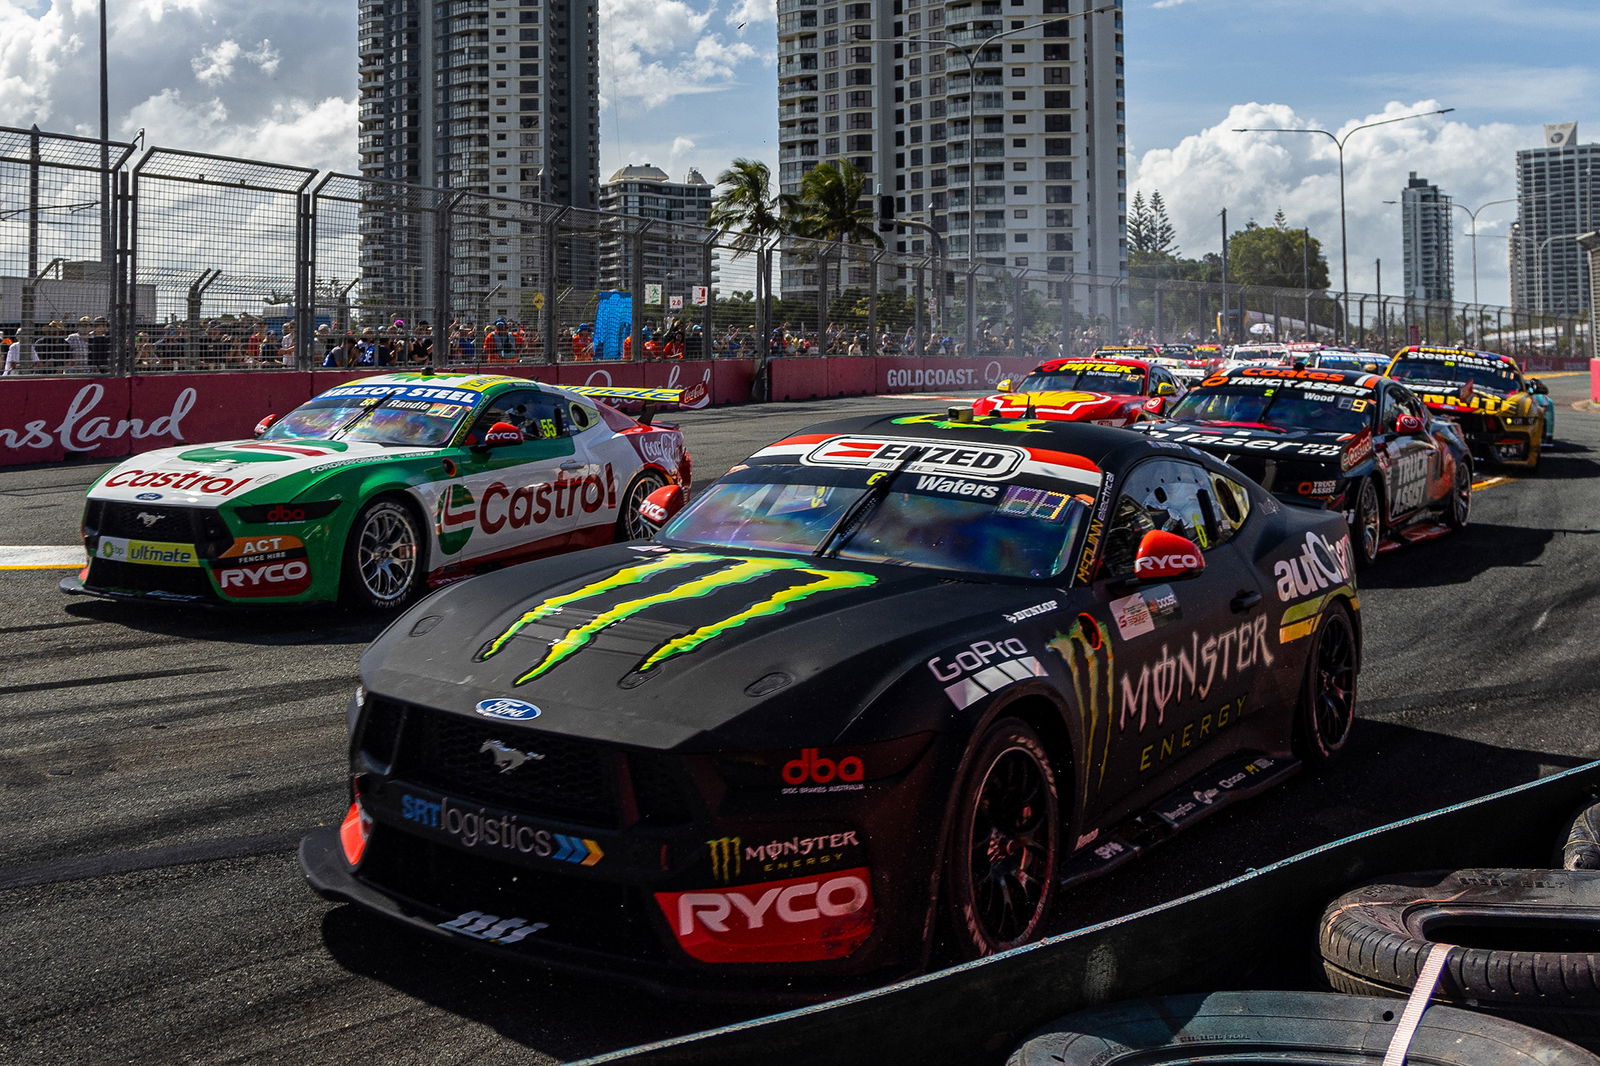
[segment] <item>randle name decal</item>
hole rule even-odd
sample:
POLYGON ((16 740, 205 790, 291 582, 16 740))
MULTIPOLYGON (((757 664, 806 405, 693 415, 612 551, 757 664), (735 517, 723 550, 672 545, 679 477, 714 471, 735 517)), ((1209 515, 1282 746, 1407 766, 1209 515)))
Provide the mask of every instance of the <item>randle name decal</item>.
POLYGON ((11 449, 48 449, 58 445, 68 451, 91 451, 103 443, 125 438, 140 439, 169 437, 182 442, 181 422, 197 402, 197 391, 191 387, 184 388, 175 398, 171 412, 146 422, 135 418, 123 418, 93 413, 105 395, 105 387, 97 382, 84 385, 72 399, 62 420, 52 429, 47 418, 29 421, 20 428, 0 427, 0 447, 11 449))

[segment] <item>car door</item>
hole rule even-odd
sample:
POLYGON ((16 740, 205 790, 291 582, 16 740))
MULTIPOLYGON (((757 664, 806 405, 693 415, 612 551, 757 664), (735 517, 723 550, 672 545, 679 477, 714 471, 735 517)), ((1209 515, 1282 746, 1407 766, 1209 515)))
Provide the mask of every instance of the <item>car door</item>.
POLYGON ((1443 477, 1438 443, 1428 431, 1428 414, 1419 401, 1402 387, 1392 383, 1384 383, 1380 408, 1379 433, 1376 451, 1383 474, 1389 525, 1403 525, 1431 503, 1430 487, 1443 477), (1417 419, 1415 432, 1402 433, 1397 425, 1402 415, 1410 415, 1417 419))
POLYGON ((1260 666, 1274 658, 1264 594, 1254 568, 1233 543, 1233 535, 1247 516, 1248 494, 1231 492, 1223 501, 1208 468, 1191 460, 1162 457, 1141 462, 1126 477, 1107 523, 1102 567, 1094 584, 1096 608, 1109 616, 1105 631, 1113 646, 1114 711, 1101 796, 1107 811, 1174 784, 1227 751, 1230 731, 1249 707, 1260 666), (1134 581, 1134 556, 1143 534, 1156 528, 1186 536, 1202 549, 1206 569, 1197 577, 1166 583, 1134 581))
POLYGON ((594 476, 593 464, 577 447, 559 395, 532 388, 515 388, 496 395, 474 419, 458 461, 456 478, 440 489, 442 496, 436 511, 439 548, 451 563, 478 564, 562 550, 581 521, 586 490, 591 503, 596 489, 585 487, 593 479, 603 500, 605 489, 594 476), (520 443, 484 445, 491 425, 508 423, 524 435, 520 443))

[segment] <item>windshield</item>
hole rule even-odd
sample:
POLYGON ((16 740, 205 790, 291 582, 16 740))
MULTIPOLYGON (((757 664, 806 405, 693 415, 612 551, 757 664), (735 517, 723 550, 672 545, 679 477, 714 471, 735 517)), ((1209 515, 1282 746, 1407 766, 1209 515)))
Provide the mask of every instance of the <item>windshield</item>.
MULTIPOLYGON (((842 529, 829 545, 828 557, 1010 577, 1047 577, 1062 572, 1092 497, 1021 485, 901 473, 890 490, 842 529)), ((662 529, 662 539, 705 545, 813 554, 848 510, 869 491, 864 472, 766 465, 725 476, 662 529)))
POLYGON ((296 408, 272 425, 262 436, 264 440, 309 439, 362 441, 384 445, 439 447, 448 442, 464 416, 473 409, 468 404, 445 400, 405 396, 403 389, 397 387, 383 395, 338 395, 330 393, 319 396, 296 408))
POLYGON ((1112 394, 1140 394, 1143 389, 1145 372, 1142 368, 1101 363, 1097 364, 1067 364, 1048 372, 1035 372, 1028 375, 1014 391, 1021 392, 1065 391, 1082 391, 1112 394))
POLYGON ((1402 357, 1392 368, 1389 376, 1401 381, 1446 383, 1457 385, 1471 381, 1475 388, 1485 388, 1502 393, 1521 392, 1521 385, 1516 375, 1506 364, 1496 361, 1476 359, 1433 359, 1402 357))
POLYGON ((1258 424, 1323 432, 1356 433, 1369 424, 1372 399, 1304 390, 1294 386, 1277 385, 1270 387, 1218 386, 1191 391, 1168 412, 1171 420, 1189 422, 1204 421, 1258 424))

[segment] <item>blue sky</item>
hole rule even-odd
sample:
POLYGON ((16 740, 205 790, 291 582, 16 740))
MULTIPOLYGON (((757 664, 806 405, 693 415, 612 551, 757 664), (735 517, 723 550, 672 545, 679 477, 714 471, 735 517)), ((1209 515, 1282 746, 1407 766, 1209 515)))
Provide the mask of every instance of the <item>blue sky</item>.
MULTIPOLYGON (((1369 120, 1447 106, 1454 114, 1354 133, 1346 150, 1352 286, 1369 289, 1380 257, 1387 291, 1400 287, 1399 209, 1389 206, 1413 169, 1468 206, 1514 194, 1513 152, 1540 144, 1543 122, 1577 121, 1582 142, 1600 140, 1599 0, 1125 0, 1130 189, 1162 190, 1185 254, 1198 255, 1217 246, 1217 207, 1228 206, 1230 222, 1269 221, 1281 206, 1292 225, 1308 225, 1337 258, 1337 156, 1324 137, 1233 135, 1234 125, 1313 126, 1339 131, 1369 120)), ((355 165, 355 0, 278 0, 267 6, 230 0, 112 0, 112 133, 126 138, 142 127, 149 143, 350 171, 355 165)), ((601 176, 626 163, 653 162, 678 178, 692 165, 712 179, 736 156, 776 160, 775 16, 773 0, 602 0, 601 176)), ((0 0, 0 124, 92 134, 96 127, 96 0, 0 0)), ((1486 303, 1505 296, 1505 233, 1513 212, 1502 206, 1480 215, 1480 287, 1486 303)), ((1471 291, 1468 243, 1457 237, 1457 294, 1471 291)))

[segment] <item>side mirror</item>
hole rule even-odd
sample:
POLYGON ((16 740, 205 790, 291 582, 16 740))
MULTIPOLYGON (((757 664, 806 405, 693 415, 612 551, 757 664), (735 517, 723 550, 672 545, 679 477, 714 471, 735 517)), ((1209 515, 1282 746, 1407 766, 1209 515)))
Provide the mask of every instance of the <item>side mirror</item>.
POLYGON ((1178 534, 1160 530, 1150 530, 1141 538, 1134 560, 1134 581, 1140 583, 1157 580, 1180 580, 1197 576, 1205 570, 1205 561, 1200 548, 1192 541, 1178 534))
POLYGON ((500 421, 491 425, 485 435, 483 441, 484 447, 495 447, 522 443, 525 438, 522 430, 508 422, 500 421))
POLYGON ((1532 394, 1539 395, 1548 395, 1548 387, 1540 380, 1536 378, 1531 378, 1527 380, 1527 391, 1532 394))
POLYGON ((638 507, 638 515, 651 525, 658 529, 683 508, 685 501, 681 485, 671 484, 655 490, 638 507))
POLYGON ((261 419, 256 425, 253 432, 254 437, 259 438, 274 424, 278 421, 280 416, 276 414, 268 414, 261 419))
POLYGON ((1143 405, 1144 410, 1150 413, 1159 415, 1163 413, 1166 405, 1166 398, 1162 395, 1156 395, 1147 399, 1143 405))
POLYGON ((998 382, 995 388, 997 392, 1004 393, 1012 392, 1013 382, 1008 378, 998 382))
POLYGON ((1178 389, 1173 383, 1164 381, 1156 384, 1154 395, 1160 397, 1166 397, 1176 395, 1178 389))
POLYGON ((1396 417, 1395 432, 1402 435, 1414 435, 1424 432, 1424 424, 1422 419, 1413 414, 1407 413, 1402 413, 1396 417))

